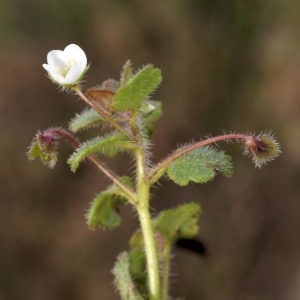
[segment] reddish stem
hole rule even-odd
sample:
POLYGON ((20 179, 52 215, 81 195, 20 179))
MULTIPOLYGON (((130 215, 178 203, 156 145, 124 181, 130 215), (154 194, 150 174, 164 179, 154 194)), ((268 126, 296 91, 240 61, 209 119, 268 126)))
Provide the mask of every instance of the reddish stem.
POLYGON ((153 179, 155 178, 155 182, 159 179, 154 177, 160 172, 159 171, 167 167, 172 161, 186 153, 198 148, 215 143, 221 141, 233 139, 238 139, 246 141, 253 137, 249 136, 246 136, 241 134, 229 134, 225 135, 209 138, 205 140, 199 142, 185 147, 169 156, 152 168, 152 169, 149 173, 149 180, 152 184, 153 179))
MULTIPOLYGON (((88 159, 94 163, 103 173, 119 186, 128 194, 128 198, 127 198, 131 203, 135 205, 136 199, 136 197, 134 191, 127 186, 122 182, 120 181, 118 177, 103 164, 96 158, 92 155, 88 155, 88 159)), ((80 146, 80 143, 74 138, 69 134, 63 130, 53 129, 52 132, 66 139, 67 140, 77 148, 80 146)))

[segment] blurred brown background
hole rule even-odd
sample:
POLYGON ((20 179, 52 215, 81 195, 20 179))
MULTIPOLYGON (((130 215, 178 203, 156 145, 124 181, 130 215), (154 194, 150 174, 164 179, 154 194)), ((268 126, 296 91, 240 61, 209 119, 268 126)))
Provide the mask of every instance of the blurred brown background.
MULTIPOLYGON (((108 184, 108 180, 89 163, 82 165, 76 174, 71 173, 65 162, 73 149, 61 140, 58 166, 52 171, 37 161, 29 162, 25 154, 37 129, 43 130, 51 126, 67 126, 69 119, 86 106, 73 95, 61 92, 48 80, 42 67, 48 52, 53 49, 64 49, 69 43, 76 43, 84 49, 91 64, 85 83, 85 88, 93 86, 108 78, 117 78, 124 62, 131 58, 135 69, 149 62, 162 69, 164 80, 154 98, 163 101, 164 115, 157 123, 154 135, 153 161, 158 161, 178 145, 210 134, 217 135, 224 131, 255 132, 272 128, 282 145, 283 153, 278 159, 259 170, 242 153, 241 144, 220 145, 233 157, 235 173, 231 179, 220 177, 205 185, 191 185, 183 189, 166 180, 161 181, 162 186, 153 190, 152 204, 153 212, 191 201, 201 203, 203 211, 199 236, 207 248, 208 254, 203 257, 174 248, 171 295, 191 300, 280 300, 300 300, 300 150, 300 2, 295 0, 180 0, 129 1, 63 0, 0 0, 0 162, 0 300, 114 300, 119 298, 112 285, 111 270, 117 254, 128 248, 128 239, 139 223, 129 206, 122 208, 123 225, 114 231, 90 231, 85 223, 84 214, 93 196, 108 184)), ((106 161, 119 175, 128 172, 129 166, 125 156, 106 161)), ((80 135, 84 138, 97 134, 97 130, 80 135)))

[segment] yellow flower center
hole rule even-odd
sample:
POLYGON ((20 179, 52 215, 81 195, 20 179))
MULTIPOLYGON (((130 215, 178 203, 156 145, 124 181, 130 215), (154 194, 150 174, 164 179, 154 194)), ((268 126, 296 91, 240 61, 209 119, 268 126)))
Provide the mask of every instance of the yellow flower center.
POLYGON ((56 66, 56 69, 57 73, 64 77, 66 77, 67 74, 73 65, 75 65, 75 61, 71 59, 70 59, 67 61, 69 66, 62 69, 58 66, 56 66))

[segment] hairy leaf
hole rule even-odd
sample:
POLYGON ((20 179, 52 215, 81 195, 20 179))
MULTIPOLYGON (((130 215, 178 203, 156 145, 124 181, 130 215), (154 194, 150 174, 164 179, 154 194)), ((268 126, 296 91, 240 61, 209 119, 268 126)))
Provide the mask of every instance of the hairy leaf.
POLYGON ((115 111, 132 110, 136 111, 140 108, 142 101, 154 91, 158 86, 162 80, 161 73, 159 69, 155 68, 151 65, 147 65, 138 72, 127 81, 117 92, 112 107, 115 111))
MULTIPOLYGON (((96 196, 92 203, 90 209, 86 215, 88 226, 89 224, 90 229, 94 229, 98 226, 105 228, 113 228, 118 227, 121 223, 121 217, 118 210, 118 206, 126 203, 127 201, 124 195, 124 191, 120 187, 113 183, 108 189, 96 196)), ((129 177, 125 176, 120 178, 122 182, 130 187, 133 185, 129 177)))
POLYGON ((146 298, 147 294, 147 275, 146 262, 146 258, 144 250, 140 249, 134 249, 129 252, 130 258, 130 271, 134 282, 137 289, 142 296, 146 298))
POLYGON ((126 62, 123 67, 123 72, 122 70, 120 82, 122 86, 132 77, 132 65, 130 60, 126 61, 126 62))
POLYGON ((130 269, 130 258, 128 252, 124 252, 118 255, 117 261, 114 266, 112 273, 113 273, 115 277, 114 282, 123 300, 143 300, 143 299, 139 292, 138 292, 136 287, 131 276, 130 269))
POLYGON ((159 215, 156 219, 155 229, 162 233, 165 237, 173 242, 181 238, 191 239, 197 234, 199 227, 197 225, 201 210, 200 205, 193 203, 188 203, 190 204, 185 204, 175 209, 166 210, 159 215))
POLYGON ((108 192, 99 195, 95 198, 90 210, 88 213, 88 224, 91 229, 95 229, 98 225, 104 228, 113 228, 118 227, 121 223, 121 218, 116 208, 115 203, 114 195, 108 192))
POLYGON ((103 137, 98 137, 94 139, 81 144, 68 160, 72 171, 75 172, 80 162, 90 155, 96 153, 101 153, 106 154, 112 156, 116 154, 120 150, 126 150, 133 149, 134 145, 127 141, 122 134, 114 134, 103 137))
POLYGON ((71 120, 69 124, 69 130, 75 133, 81 130, 86 129, 92 126, 97 126, 95 125, 104 124, 102 123, 106 121, 93 109, 88 109, 81 112, 83 113, 78 114, 72 119, 71 120))
POLYGON ((185 186, 191 181, 198 183, 203 183, 213 179, 217 173, 221 173, 226 176, 231 176, 232 172, 232 165, 230 161, 231 158, 220 151, 215 150, 211 147, 202 147, 191 151, 181 156, 172 162, 167 169, 167 173, 170 179, 171 179, 176 183, 180 185, 185 186))

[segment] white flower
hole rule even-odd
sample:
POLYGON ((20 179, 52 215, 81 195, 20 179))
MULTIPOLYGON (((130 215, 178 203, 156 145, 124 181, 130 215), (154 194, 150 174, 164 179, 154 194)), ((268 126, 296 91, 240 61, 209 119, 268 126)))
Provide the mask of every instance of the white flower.
POLYGON ((62 86, 67 87, 71 87, 79 83, 82 78, 88 69, 87 62, 87 58, 85 52, 78 46, 74 44, 70 44, 63 51, 59 50, 53 50, 48 53, 47 58, 47 64, 43 64, 43 66, 47 71, 49 76, 53 81, 62 86))

